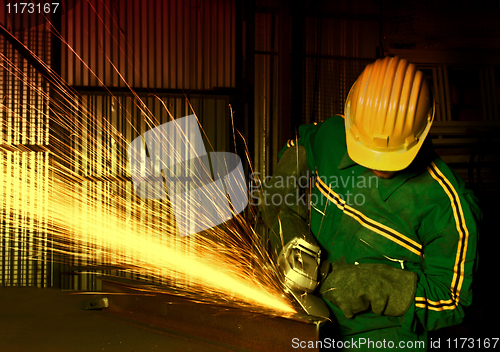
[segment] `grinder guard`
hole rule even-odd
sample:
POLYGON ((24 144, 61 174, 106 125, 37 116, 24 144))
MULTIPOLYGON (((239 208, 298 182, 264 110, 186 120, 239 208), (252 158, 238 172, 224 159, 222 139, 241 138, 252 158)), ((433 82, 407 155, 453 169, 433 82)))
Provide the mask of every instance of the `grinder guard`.
POLYGON ((320 270, 321 258, 321 251, 319 246, 309 242, 302 238, 295 237, 284 246, 278 257, 278 267, 284 278, 285 284, 294 298, 304 311, 309 315, 324 317, 329 317, 329 310, 325 303, 321 298, 317 297, 312 294, 319 282, 318 277, 320 270))

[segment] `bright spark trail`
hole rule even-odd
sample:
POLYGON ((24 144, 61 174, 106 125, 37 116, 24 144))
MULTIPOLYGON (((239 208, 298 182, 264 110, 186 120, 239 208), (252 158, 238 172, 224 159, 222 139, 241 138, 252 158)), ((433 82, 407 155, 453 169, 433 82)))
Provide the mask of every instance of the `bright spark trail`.
MULTIPOLYGON (((142 200, 135 195, 130 180, 130 173, 125 152, 130 142, 104 117, 95 115, 61 79, 53 74, 50 78, 51 89, 58 92, 56 98, 1 52, 0 65, 15 80, 26 86, 44 102, 44 106, 24 106, 24 111, 35 111, 60 131, 53 134, 45 152, 46 157, 36 160, 25 156, 22 145, 29 145, 32 138, 25 130, 31 131, 37 126, 29 126, 31 120, 17 115, 6 102, 19 104, 14 96, 2 96, 0 116, 4 138, 1 142, 0 203, 5 217, 1 230, 2 236, 9 230, 8 223, 17 223, 28 236, 31 248, 48 248, 56 254, 54 258, 71 256, 73 261, 95 267, 104 266, 116 268, 122 272, 155 280, 176 293, 199 301, 221 303, 287 317, 296 312, 283 293, 283 286, 258 236, 242 216, 234 214, 231 221, 197 235, 182 237, 177 234, 172 208, 167 200, 142 200), (97 168, 98 160, 114 157, 112 172, 102 177, 93 175, 92 170, 79 170, 77 165, 89 165, 90 169, 97 168), (33 199, 34 188, 45 185, 37 204, 25 208, 26 199, 33 199), (82 130, 96 129, 101 137, 83 135, 82 130), (41 170, 34 181, 27 178, 34 170, 41 170), (83 122, 72 115, 72 111, 84 116, 88 119, 83 122), (30 127, 12 129, 16 122, 30 127), (67 139, 61 137, 60 130, 66 133, 67 139), (104 140, 112 142, 102 146, 104 140), (109 150, 109 145, 117 150, 109 150)), ((136 108, 140 109, 149 129, 159 123, 139 97, 134 93, 136 108)), ((136 130, 131 113, 121 106, 131 128, 136 130)), ((50 72, 50 68, 32 52, 33 57, 50 72)), ((77 56, 90 72, 89 67, 77 56)), ((76 55, 72 48, 60 38, 76 55)), ((193 221, 204 220, 194 217, 193 221)), ((122 79, 120 72, 113 66, 122 79)))

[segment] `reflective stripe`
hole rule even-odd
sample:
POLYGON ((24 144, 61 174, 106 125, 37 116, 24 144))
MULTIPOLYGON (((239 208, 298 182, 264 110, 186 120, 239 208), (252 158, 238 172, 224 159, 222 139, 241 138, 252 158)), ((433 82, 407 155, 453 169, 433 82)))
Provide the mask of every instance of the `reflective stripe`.
POLYGON ((316 180, 315 185, 323 195, 347 215, 348 215, 357 221, 363 226, 390 240, 407 249, 417 255, 423 258, 422 245, 415 241, 407 237, 395 230, 368 217, 359 211, 346 204, 346 202, 336 193, 322 181, 316 169, 316 180))
POLYGON ((295 141, 292 139, 291 139, 287 141, 287 147, 291 147, 295 146, 295 141))
POLYGON ((447 309, 454 309, 458 304, 460 297, 459 297, 464 278, 464 273, 465 259, 467 250, 469 235, 459 196, 451 183, 438 168, 433 161, 427 168, 428 172, 441 186, 450 199, 457 230, 459 236, 458 245, 454 267, 454 273, 450 288, 452 298, 447 300, 432 301, 423 297, 416 297, 415 302, 421 302, 415 305, 418 307, 439 311, 447 309))
POLYGON ((416 297, 415 300, 415 307, 420 308, 422 308, 437 311, 450 310, 455 309, 458 302, 459 301, 446 300, 448 301, 441 301, 435 302, 425 298, 426 297, 416 297))

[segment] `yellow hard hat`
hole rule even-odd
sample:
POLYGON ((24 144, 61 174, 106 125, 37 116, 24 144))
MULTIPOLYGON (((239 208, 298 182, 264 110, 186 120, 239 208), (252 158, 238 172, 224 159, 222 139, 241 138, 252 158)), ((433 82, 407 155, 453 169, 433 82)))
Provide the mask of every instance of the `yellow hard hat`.
POLYGON ((435 104, 428 84, 422 72, 413 64, 404 59, 386 57, 366 66, 366 67, 352 87, 347 98, 345 106, 345 117, 346 139, 348 153, 351 159, 362 166, 375 170, 386 171, 398 171, 408 167, 417 154, 430 129, 434 118, 435 104))

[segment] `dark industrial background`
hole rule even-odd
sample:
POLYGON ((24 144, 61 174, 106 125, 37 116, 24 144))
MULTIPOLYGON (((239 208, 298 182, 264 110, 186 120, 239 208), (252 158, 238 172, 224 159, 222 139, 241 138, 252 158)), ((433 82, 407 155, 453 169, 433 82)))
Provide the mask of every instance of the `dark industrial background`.
MULTIPOLYGON (((500 208, 500 166, 498 157, 500 124, 500 4, 498 0, 446 0, 440 1, 352 0, 333 1, 225 0, 153 1, 83 0, 61 1, 62 11, 50 17, 50 27, 43 16, 8 15, 4 0, 1 11, 0 50, 19 69, 48 93, 48 98, 37 94, 10 70, 0 67, 0 98, 7 109, 0 110, 3 126, 1 148, 21 150, 11 162, 48 162, 51 142, 55 136, 66 138, 43 112, 58 96, 57 82, 49 78, 51 70, 59 75, 74 92, 74 97, 111 123, 130 141, 147 129, 135 104, 140 98, 162 123, 168 121, 168 115, 157 97, 161 99, 176 118, 190 115, 193 107, 214 150, 236 151, 243 159, 246 144, 253 165, 245 164, 247 175, 253 170, 263 176, 271 174, 278 160, 277 155, 288 139, 296 137, 298 125, 325 120, 333 114, 343 114, 343 105, 349 89, 366 64, 386 55, 397 55, 417 64, 431 82, 437 103, 436 118, 430 133, 437 153, 463 177, 479 198, 484 215, 479 246, 480 261, 475 283, 474 301, 463 324, 439 333, 445 336, 480 336, 497 332, 487 321, 498 312, 495 293, 498 265, 496 261, 500 232, 493 222, 500 208), (245 143, 237 134, 234 142, 229 104, 233 109, 234 128, 244 136, 245 143), (136 122, 136 131, 126 122, 126 118, 136 122), (29 119, 31 127, 27 127, 22 118, 29 119)), ((75 268, 89 263, 59 263, 53 260, 51 251, 29 248, 29 233, 21 231, 7 209, 1 209, 0 285, 48 287, 79 290, 98 290, 94 272, 75 274, 75 268)), ((118 156, 104 153, 100 160, 75 160, 74 168, 83 169, 92 181, 83 186, 87 192, 99 192, 99 177, 116 177, 117 182, 128 182, 115 173, 118 156)), ((38 170, 29 170, 33 183, 32 199, 25 199, 27 209, 46 197, 46 180, 37 176, 47 171, 41 165, 38 170)), ((92 138, 100 133, 90 127, 81 133, 89 137, 89 149, 111 147, 112 140, 104 136, 99 146, 90 145, 92 138)), ((87 119, 80 111, 72 111, 75 119, 87 119)), ((8 197, 9 190, 4 189, 1 196, 8 197)))

